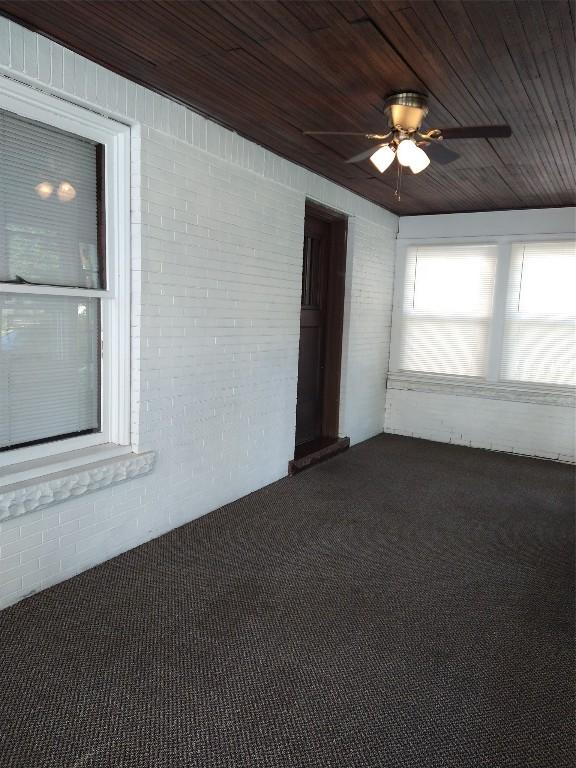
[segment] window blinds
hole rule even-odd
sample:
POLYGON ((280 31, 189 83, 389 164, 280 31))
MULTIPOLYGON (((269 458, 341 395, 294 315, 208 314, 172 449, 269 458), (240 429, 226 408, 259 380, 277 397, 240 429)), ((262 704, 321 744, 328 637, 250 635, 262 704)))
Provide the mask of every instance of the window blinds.
POLYGON ((92 142, 49 126, 0 110, 0 450, 100 430, 100 299, 86 295, 87 289, 100 287, 99 241, 99 147, 92 142), (36 284, 35 294, 27 293, 25 286, 11 293, 3 291, 3 282, 36 284), (53 286, 67 286, 67 296, 57 295, 59 289, 53 286))
POLYGON ((507 296, 501 368, 501 378, 507 380, 568 386, 576 384, 576 244, 572 242, 521 244, 513 246, 507 296))
POLYGON ((88 288, 100 288, 100 281, 97 244, 98 220, 98 144, 46 125, 0 110, 0 281, 23 279, 29 282, 88 288))
POLYGON ((497 256, 497 247, 489 245, 466 245, 462 246, 429 246, 410 249, 407 254, 404 284, 400 344, 399 369, 405 371, 483 378, 486 374, 488 336, 491 316, 497 256))
POLYGON ((99 424, 99 300, 93 298, 81 299, 73 297, 41 296, 19 296, 5 294, 0 296, 0 446, 9 447, 57 436, 97 429, 99 424))

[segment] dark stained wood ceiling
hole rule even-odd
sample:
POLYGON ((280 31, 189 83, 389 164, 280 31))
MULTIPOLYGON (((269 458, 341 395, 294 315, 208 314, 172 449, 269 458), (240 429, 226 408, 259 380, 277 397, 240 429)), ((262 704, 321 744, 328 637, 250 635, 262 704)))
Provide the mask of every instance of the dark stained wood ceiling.
POLYGON ((129 78, 175 98, 241 134, 399 214, 412 214, 564 206, 575 204, 575 46, 574 7, 569 0, 472 0, 302 1, 147 0, 0 0, 0 12, 129 78), (429 128, 507 122, 514 131, 512 139, 464 140, 449 143, 462 156, 448 167, 432 164, 420 175, 405 174, 400 202, 394 197, 396 170, 380 175, 368 162, 347 166, 342 160, 370 146, 364 138, 304 137, 302 130, 382 131, 382 99, 391 92, 407 88, 430 94, 429 128))

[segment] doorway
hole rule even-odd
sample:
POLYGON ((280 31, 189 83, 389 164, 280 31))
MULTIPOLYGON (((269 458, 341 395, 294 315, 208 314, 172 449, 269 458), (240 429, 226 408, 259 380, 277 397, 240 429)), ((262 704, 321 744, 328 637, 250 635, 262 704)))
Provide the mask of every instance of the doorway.
POLYGON ((320 452, 324 455, 339 442, 339 412, 346 255, 347 222, 345 218, 317 205, 306 204, 304 231, 299 353, 296 419, 295 460, 320 452))

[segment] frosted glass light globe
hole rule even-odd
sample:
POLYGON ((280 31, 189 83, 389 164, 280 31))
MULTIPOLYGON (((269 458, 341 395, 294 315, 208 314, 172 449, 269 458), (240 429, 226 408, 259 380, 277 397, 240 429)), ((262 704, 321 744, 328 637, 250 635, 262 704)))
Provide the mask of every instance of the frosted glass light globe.
POLYGON ((395 153, 389 145, 379 148, 375 153, 371 155, 370 159, 377 169, 382 173, 390 166, 394 159, 395 153))
POLYGON ((413 141, 409 139, 404 139, 399 144, 397 152, 397 158, 399 163, 404 166, 409 166, 418 154, 418 149, 419 149, 413 141))
POLYGON ((430 159, 426 152, 422 148, 415 146, 416 152, 409 165, 410 168, 414 174, 420 173, 422 171, 430 164, 430 159))

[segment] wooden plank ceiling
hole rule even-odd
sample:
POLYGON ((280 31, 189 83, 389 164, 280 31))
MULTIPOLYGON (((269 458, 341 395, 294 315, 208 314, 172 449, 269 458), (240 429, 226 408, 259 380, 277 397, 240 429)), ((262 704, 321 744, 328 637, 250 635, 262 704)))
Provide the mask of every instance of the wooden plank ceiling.
POLYGON ((401 215, 413 214, 546 207, 575 204, 575 32, 571 0, 491 0, 417 0, 267 1, 103 0, 0 0, 0 12, 137 82, 171 96, 279 154, 305 166, 401 215), (429 127, 509 123, 514 133, 510 140, 464 140, 450 143, 462 156, 450 166, 432 165, 420 175, 405 174, 400 202, 394 197, 396 170, 380 175, 368 161, 353 166, 342 161, 370 146, 364 138, 304 137, 302 130, 383 131, 382 100, 390 92, 404 89, 423 91, 430 95, 429 127))

